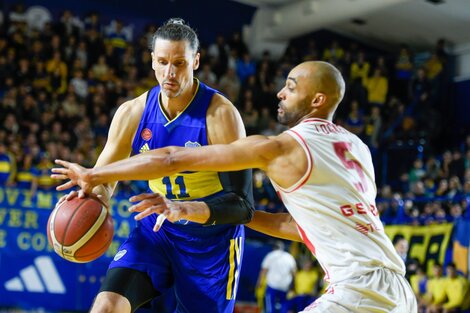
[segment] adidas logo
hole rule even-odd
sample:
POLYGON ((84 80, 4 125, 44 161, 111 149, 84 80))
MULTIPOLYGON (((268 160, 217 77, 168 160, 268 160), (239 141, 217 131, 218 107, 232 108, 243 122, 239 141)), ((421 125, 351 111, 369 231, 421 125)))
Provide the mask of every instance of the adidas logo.
POLYGON ((47 256, 41 256, 34 259, 34 264, 20 270, 19 275, 5 282, 4 286, 6 290, 10 291, 21 292, 25 291, 30 292, 41 293, 64 294, 66 293, 66 289, 51 258, 47 256))
POLYGON ((149 151, 150 149, 147 143, 146 143, 140 148, 139 152, 141 153, 149 151))

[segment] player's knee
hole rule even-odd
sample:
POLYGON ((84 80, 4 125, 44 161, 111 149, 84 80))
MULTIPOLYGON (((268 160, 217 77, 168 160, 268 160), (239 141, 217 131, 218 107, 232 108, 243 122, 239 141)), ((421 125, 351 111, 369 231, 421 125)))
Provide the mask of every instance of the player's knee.
POLYGON ((90 312, 93 313, 131 313, 131 306, 128 300, 123 296, 116 293, 110 292, 100 292, 97 296, 94 302, 90 312))

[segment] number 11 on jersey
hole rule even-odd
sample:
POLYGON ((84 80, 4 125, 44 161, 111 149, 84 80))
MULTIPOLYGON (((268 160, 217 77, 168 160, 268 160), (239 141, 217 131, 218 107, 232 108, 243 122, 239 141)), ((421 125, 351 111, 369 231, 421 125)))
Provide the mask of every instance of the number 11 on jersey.
POLYGON ((183 176, 176 176, 176 177, 173 184, 178 185, 180 191, 176 196, 173 192, 173 187, 174 185, 172 184, 171 177, 167 176, 166 176, 162 178, 162 183, 165 184, 166 188, 166 192, 165 197, 168 199, 172 200, 176 199, 189 198, 190 196, 186 191, 186 187, 183 176))

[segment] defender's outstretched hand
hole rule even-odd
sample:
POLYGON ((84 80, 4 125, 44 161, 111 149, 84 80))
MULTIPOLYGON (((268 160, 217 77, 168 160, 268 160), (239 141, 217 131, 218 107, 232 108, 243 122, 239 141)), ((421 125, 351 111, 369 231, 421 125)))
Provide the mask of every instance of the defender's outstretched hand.
POLYGON ((161 195, 157 193, 145 193, 135 196, 131 197, 129 200, 132 202, 140 202, 130 207, 129 210, 131 212, 141 212, 135 216, 135 220, 140 220, 152 214, 159 214, 155 225, 153 229, 155 232, 159 230, 165 219, 168 219, 171 223, 185 218, 186 212, 183 206, 178 202, 174 202, 161 195))
POLYGON ((90 169, 84 168, 78 164, 69 162, 62 160, 55 160, 56 164, 63 166, 63 168, 53 168, 51 178, 56 179, 64 180, 69 178, 69 181, 63 184, 56 187, 56 190, 61 191, 69 189, 74 186, 79 186, 84 194, 90 194, 94 186, 90 183, 89 175, 90 169))

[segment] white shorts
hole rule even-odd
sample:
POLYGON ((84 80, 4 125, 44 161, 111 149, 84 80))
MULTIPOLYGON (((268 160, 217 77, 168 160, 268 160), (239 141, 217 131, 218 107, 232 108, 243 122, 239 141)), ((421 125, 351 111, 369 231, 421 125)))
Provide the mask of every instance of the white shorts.
POLYGON ((369 312, 380 313, 417 313, 417 302, 411 287, 404 277, 388 269, 380 268, 368 274, 355 278, 348 279, 339 283, 330 285, 326 293, 302 311, 306 313, 330 312, 335 313, 346 313, 350 312, 365 313, 369 312))

